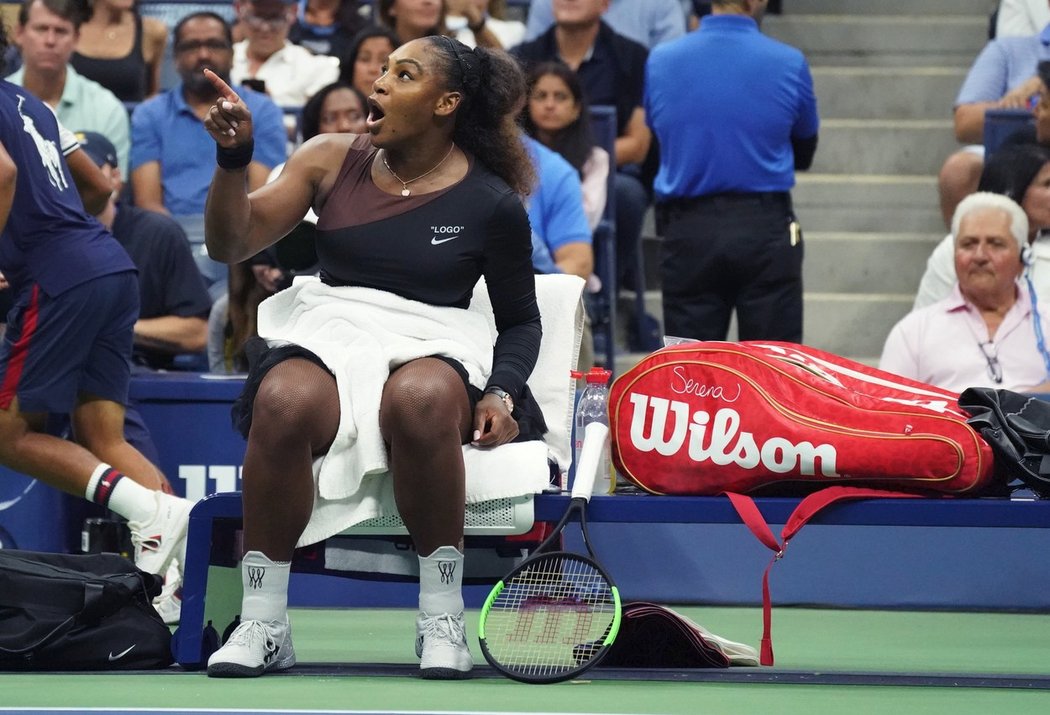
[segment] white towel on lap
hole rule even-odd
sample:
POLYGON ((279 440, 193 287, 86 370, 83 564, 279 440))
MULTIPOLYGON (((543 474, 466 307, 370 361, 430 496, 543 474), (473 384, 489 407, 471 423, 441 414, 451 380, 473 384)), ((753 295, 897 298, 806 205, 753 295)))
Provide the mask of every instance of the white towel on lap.
MULTIPOLYGON (((298 278, 293 286, 264 301, 259 308, 258 328, 260 336, 272 344, 292 342, 313 351, 336 376, 341 413, 337 435, 330 450, 313 464, 316 486, 314 510, 309 524, 298 542, 300 546, 318 542, 361 521, 381 515, 384 491, 392 488, 387 475, 387 457, 379 426, 378 414, 382 390, 391 370, 413 359, 436 354, 462 362, 471 384, 483 389, 491 371, 493 337, 487 317, 475 310, 435 306, 406 299, 385 291, 356 287, 331 287, 312 277, 298 278)), ((476 458, 466 453, 468 474, 477 474, 479 478, 467 478, 468 501, 517 496, 542 490, 548 482, 544 469, 535 465, 546 464, 547 446, 538 440, 520 450, 526 457, 521 469, 499 471, 472 467, 476 458)), ((495 452, 465 447, 466 452, 495 452)))

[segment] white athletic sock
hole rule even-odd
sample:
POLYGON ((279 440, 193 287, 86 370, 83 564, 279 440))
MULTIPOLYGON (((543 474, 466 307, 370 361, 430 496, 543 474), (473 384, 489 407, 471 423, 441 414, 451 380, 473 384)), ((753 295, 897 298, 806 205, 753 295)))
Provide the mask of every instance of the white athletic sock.
POLYGON ((100 463, 93 472, 85 491, 85 498, 103 506, 130 521, 144 523, 152 517, 157 508, 156 498, 153 490, 144 487, 105 463, 100 463))
POLYGON ((242 576, 243 594, 241 614, 241 621, 254 620, 287 622, 287 596, 290 572, 290 562, 274 562, 260 551, 249 551, 244 556, 242 563, 242 576))
POLYGON ((426 557, 420 556, 419 561, 420 582, 419 607, 422 612, 434 616, 447 613, 455 615, 464 611, 464 603, 462 593, 462 579, 464 555, 455 546, 442 546, 426 557))

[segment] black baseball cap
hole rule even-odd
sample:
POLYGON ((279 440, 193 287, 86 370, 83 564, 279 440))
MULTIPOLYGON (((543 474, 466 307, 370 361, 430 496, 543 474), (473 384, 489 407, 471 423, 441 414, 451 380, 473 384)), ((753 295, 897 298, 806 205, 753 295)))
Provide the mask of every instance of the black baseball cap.
POLYGON ((82 148, 100 168, 106 164, 116 168, 118 164, 116 150, 113 144, 104 135, 94 132, 76 132, 75 134, 82 148))

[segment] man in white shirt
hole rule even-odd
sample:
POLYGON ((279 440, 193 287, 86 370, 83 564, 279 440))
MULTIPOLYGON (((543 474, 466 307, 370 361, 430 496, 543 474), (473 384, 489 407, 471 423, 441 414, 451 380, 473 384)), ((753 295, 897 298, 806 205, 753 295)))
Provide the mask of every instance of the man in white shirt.
MULTIPOLYGON (((336 57, 314 54, 302 46, 291 43, 288 39, 289 28, 296 18, 296 0, 237 0, 237 12, 247 38, 233 45, 232 81, 264 92, 284 111, 299 110, 316 91, 337 79, 339 72, 339 61, 336 57)), ((294 131, 295 119, 290 113, 285 123, 294 131)))

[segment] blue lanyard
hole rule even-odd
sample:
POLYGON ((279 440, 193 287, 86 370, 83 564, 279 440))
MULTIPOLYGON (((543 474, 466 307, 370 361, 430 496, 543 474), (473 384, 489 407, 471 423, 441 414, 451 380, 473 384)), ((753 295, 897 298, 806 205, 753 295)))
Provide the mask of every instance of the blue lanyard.
POLYGON ((1030 296, 1032 310, 1034 329, 1036 337, 1037 348, 1043 359, 1047 372, 1048 379, 1050 376, 1050 354, 1047 350, 1040 316, 1037 305, 1037 296, 1031 276, 1032 268, 1029 266, 1025 268, 1024 274, 1027 286, 1030 296))

